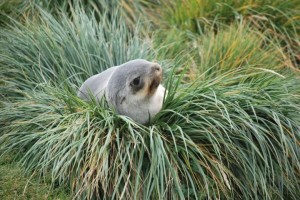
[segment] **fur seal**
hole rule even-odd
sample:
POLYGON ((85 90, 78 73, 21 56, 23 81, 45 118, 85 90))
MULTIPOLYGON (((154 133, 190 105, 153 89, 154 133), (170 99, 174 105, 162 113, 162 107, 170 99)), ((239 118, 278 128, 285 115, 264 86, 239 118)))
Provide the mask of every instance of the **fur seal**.
POLYGON ((89 101, 90 99, 90 95, 94 96, 99 101, 104 95, 110 106, 115 109, 118 114, 125 115, 131 118, 135 121, 142 124, 146 124, 160 111, 162 107, 165 88, 161 85, 162 79, 162 69, 159 64, 140 59, 132 60, 121 65, 109 68, 101 73, 92 76, 85 81, 80 88, 77 95, 84 100, 89 101))

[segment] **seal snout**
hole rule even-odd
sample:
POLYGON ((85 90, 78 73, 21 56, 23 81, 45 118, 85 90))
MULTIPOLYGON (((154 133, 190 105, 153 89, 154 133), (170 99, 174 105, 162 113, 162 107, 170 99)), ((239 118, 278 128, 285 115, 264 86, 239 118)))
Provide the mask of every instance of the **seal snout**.
POLYGON ((161 83, 162 75, 162 69, 160 65, 156 63, 154 63, 151 67, 150 74, 151 72, 151 77, 153 77, 153 79, 159 78, 161 83))
POLYGON ((155 64, 151 66, 151 78, 149 88, 149 90, 148 94, 150 95, 154 94, 154 93, 161 82, 162 80, 162 69, 160 65, 155 63, 155 64))
POLYGON ((157 72, 161 72, 162 70, 160 65, 155 63, 151 68, 152 68, 152 71, 157 72))

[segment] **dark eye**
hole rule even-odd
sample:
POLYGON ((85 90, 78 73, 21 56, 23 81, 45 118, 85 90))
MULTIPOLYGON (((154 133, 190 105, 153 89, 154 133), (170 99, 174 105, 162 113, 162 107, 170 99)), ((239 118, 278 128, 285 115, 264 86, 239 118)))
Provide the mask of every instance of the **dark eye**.
POLYGON ((140 84, 140 77, 138 77, 134 79, 133 80, 131 83, 133 86, 136 86, 140 84))

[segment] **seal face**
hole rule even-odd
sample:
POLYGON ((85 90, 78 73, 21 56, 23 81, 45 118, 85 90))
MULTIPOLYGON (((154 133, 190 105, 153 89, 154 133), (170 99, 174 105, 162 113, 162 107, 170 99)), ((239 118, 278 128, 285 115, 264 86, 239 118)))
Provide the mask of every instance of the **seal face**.
POLYGON ((91 77, 85 81, 78 92, 78 96, 86 100, 87 91, 90 91, 98 100, 104 95, 109 103, 119 114, 128 116, 138 123, 145 124, 149 122, 151 118, 161 110, 165 88, 160 84, 162 81, 162 69, 159 64, 140 59, 130 61, 119 66, 112 67, 97 75, 91 77))

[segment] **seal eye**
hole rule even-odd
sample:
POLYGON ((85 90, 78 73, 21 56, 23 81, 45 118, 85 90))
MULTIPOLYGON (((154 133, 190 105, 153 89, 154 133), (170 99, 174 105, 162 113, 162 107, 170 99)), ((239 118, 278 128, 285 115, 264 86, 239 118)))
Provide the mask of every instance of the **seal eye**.
POLYGON ((135 78, 130 82, 130 86, 131 90, 133 93, 134 94, 139 91, 144 87, 144 84, 143 77, 139 76, 135 78))
POLYGON ((138 77, 134 79, 133 80, 131 83, 132 86, 138 86, 140 83, 140 77, 138 77))

